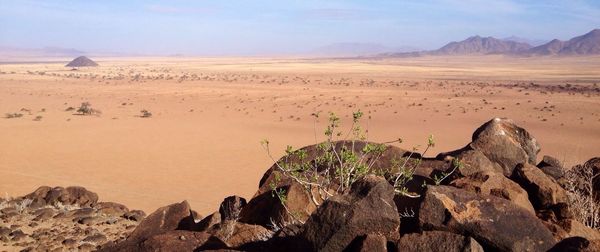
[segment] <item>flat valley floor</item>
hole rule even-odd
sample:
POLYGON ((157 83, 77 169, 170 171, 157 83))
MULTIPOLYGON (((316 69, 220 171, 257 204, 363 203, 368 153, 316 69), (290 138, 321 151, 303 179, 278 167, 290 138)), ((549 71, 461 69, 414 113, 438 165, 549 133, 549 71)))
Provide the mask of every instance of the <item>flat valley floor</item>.
POLYGON ((273 162, 260 145, 261 140, 269 139, 274 158, 280 157, 288 144, 297 148, 322 140, 328 112, 334 112, 342 118, 342 125, 349 126, 353 111, 361 110, 365 115, 361 125, 368 130, 369 140, 379 142, 403 138, 402 149, 423 148, 430 134, 434 136, 436 145, 427 156, 459 148, 469 143, 474 129, 494 117, 510 117, 535 136, 542 147, 538 160, 544 155, 554 156, 570 166, 600 155, 600 57, 550 58, 514 58, 498 56, 475 57, 432 57, 392 59, 184 58, 94 58, 101 67, 73 70, 64 67, 67 61, 39 63, 0 63, 0 192, 2 197, 23 195, 43 185, 56 186, 80 185, 98 193, 102 201, 124 202, 128 207, 150 212, 160 206, 186 200, 202 215, 212 213, 224 197, 234 195, 250 198, 257 189, 260 178, 273 162), (83 101, 102 112, 100 116, 80 116, 68 107, 78 108, 83 101), (4 113, 22 113, 21 118, 4 118, 4 113), (142 118, 140 111, 145 109, 153 113, 151 118, 142 118), (316 122, 312 113, 320 113, 316 122))

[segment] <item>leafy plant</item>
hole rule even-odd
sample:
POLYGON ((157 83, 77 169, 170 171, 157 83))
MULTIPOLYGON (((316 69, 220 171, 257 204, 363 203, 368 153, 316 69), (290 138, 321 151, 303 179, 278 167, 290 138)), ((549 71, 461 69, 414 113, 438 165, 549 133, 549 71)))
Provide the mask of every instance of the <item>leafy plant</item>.
MULTIPOLYGON (((311 150, 310 159, 308 149, 295 149, 291 146, 287 146, 284 156, 278 162, 272 157, 268 140, 263 140, 261 144, 270 158, 274 161, 277 171, 303 186, 310 196, 313 203, 318 206, 323 201, 334 195, 342 192, 349 188, 353 183, 368 174, 373 174, 384 176, 393 186, 397 194, 410 197, 420 197, 420 195, 409 191, 405 185, 413 178, 414 171, 419 165, 426 152, 435 145, 433 136, 429 137, 427 146, 423 153, 417 154, 417 147, 405 157, 397 159, 392 159, 391 164, 386 167, 374 167, 390 143, 402 143, 402 139, 381 143, 367 142, 367 131, 360 126, 360 120, 364 115, 360 110, 352 114, 352 124, 347 132, 341 132, 340 127, 340 119, 335 113, 330 113, 326 127, 324 131, 325 141, 316 144, 315 150, 311 150)), ((281 202, 286 202, 285 191, 276 187, 279 177, 271 185, 272 195, 279 198, 281 202)), ((313 113, 316 129, 316 121, 319 117, 319 113, 313 113)), ((453 170, 439 180, 446 179, 453 170)), ((315 140, 317 134, 315 128, 315 140)))

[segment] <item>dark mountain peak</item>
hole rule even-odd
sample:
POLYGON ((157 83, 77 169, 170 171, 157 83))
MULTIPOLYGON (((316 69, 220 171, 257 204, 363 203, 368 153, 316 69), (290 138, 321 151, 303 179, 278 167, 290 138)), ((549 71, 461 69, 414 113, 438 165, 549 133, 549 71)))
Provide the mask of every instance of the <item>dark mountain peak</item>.
POLYGON ((79 56, 67 64, 66 67, 93 67, 98 66, 98 64, 85 56, 79 56))

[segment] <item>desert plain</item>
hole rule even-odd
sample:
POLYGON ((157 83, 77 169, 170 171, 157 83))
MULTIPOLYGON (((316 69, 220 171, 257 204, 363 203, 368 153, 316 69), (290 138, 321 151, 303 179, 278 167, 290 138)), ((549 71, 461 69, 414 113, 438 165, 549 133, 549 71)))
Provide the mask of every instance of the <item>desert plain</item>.
POLYGON ((100 66, 73 70, 64 66, 70 59, 36 60, 0 63, 0 197, 24 195, 43 185, 56 186, 79 185, 98 193, 103 200, 123 203, 131 208, 151 212, 158 207, 187 199, 195 210, 204 215, 213 212, 224 197, 234 194, 251 199, 264 172, 274 162, 260 145, 261 140, 268 139, 274 159, 281 156, 288 145, 297 148, 323 140, 328 113, 333 112, 342 118, 342 127, 349 127, 353 111, 363 111, 362 127, 368 130, 368 140, 378 142, 402 139, 397 145, 405 149, 422 148, 432 134, 437 145, 426 156, 460 148, 470 142, 473 130, 493 117, 509 117, 534 135, 542 147, 540 155, 552 155, 569 167, 597 156, 600 149, 600 57, 538 57, 472 56, 432 57, 384 59, 363 58, 345 59, 140 57, 93 58, 100 66), (89 116, 78 115, 75 111, 84 101, 103 113, 89 116), (3 114, 22 113, 20 118, 4 118, 3 114), (141 110, 148 110, 153 116, 142 117, 141 110))

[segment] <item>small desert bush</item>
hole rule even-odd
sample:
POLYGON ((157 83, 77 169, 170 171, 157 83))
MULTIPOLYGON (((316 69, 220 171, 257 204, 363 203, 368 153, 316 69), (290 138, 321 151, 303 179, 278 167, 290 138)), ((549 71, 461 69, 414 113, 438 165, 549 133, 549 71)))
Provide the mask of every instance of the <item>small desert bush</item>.
POLYGON ((88 102, 83 102, 76 112, 80 114, 81 115, 97 115, 101 114, 101 111, 98 110, 91 107, 91 104, 88 102))
POLYGON ((142 118, 147 118, 152 117, 152 113, 149 111, 145 109, 144 109, 140 111, 141 115, 139 116, 142 118))
POLYGON ((600 195, 596 195, 594 191, 594 182, 600 174, 600 171, 595 171, 593 166, 587 162, 586 164, 577 166, 573 168, 565 174, 565 187, 574 218, 590 228, 600 229, 600 195))
POLYGON ((19 113, 6 113, 5 116, 5 118, 10 119, 15 118, 19 118, 23 116, 23 114, 19 113))

